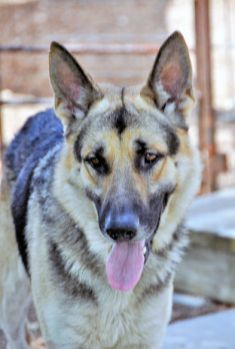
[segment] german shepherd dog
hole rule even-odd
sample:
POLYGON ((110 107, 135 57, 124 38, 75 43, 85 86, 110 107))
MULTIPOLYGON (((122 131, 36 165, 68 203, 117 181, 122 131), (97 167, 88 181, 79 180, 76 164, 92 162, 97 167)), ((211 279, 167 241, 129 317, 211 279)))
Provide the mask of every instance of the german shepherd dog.
POLYGON ((1 196, 1 270, 0 310, 2 326, 7 336, 9 349, 24 349, 28 347, 24 337, 24 317, 29 301, 27 296, 30 280, 32 295, 41 329, 47 349, 159 349, 171 314, 173 282, 175 270, 187 242, 187 235, 182 223, 187 208, 199 187, 201 170, 198 150, 191 144, 187 124, 187 117, 193 104, 192 75, 188 50, 182 35, 176 31, 165 42, 159 52, 146 84, 141 87, 118 87, 95 84, 66 49, 57 43, 52 43, 49 57, 50 77, 55 99, 55 110, 44 111, 29 119, 9 146, 5 154, 4 173, 1 196))

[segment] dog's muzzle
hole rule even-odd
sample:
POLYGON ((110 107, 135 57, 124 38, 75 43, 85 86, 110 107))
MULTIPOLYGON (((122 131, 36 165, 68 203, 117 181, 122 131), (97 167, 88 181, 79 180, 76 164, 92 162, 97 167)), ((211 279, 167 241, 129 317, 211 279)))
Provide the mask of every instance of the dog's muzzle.
POLYGON ((160 223, 161 215, 167 203, 167 196, 164 194, 151 199, 148 206, 138 204, 138 203, 129 201, 125 198, 117 200, 109 201, 104 207, 99 217, 100 228, 103 233, 112 243, 112 247, 106 261, 106 271, 108 282, 112 288, 121 291, 129 291, 133 289, 139 281, 143 271, 144 266, 150 254, 153 239, 160 223))

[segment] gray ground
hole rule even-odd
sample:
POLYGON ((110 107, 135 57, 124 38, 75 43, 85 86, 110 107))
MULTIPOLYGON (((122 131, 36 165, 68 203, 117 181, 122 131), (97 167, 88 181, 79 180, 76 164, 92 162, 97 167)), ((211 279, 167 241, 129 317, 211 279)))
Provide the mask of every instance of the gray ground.
POLYGON ((199 317, 195 319, 179 322, 170 326, 168 329, 167 335, 163 349, 235 349, 235 310, 228 310, 226 311, 215 314, 199 317))

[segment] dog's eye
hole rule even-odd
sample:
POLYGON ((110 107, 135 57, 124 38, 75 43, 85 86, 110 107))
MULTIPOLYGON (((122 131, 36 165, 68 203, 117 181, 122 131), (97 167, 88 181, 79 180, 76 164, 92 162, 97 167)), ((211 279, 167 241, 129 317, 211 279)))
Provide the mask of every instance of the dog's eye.
POLYGON ((146 152, 144 156, 144 160, 145 166, 150 167, 156 163, 161 159, 165 156, 164 155, 160 153, 148 152, 146 152))
POLYGON ((162 153, 148 149, 146 143, 142 141, 138 140, 137 141, 137 147, 136 152, 135 165, 136 169, 140 170, 141 171, 146 171, 151 170, 152 167, 160 160, 166 156, 162 153))
POLYGON ((144 159, 146 164, 152 164, 156 162, 158 157, 158 154, 150 152, 147 152, 145 155, 144 159))
POLYGON ((101 164, 100 158, 99 160, 97 157, 92 157, 88 159, 87 160, 92 167, 95 168, 99 167, 101 164))
POLYGON ((104 161, 104 159, 100 157, 92 156, 87 158, 86 157, 86 162, 89 163, 90 166, 96 170, 100 168, 102 165, 104 161))
POLYGON ((97 173, 101 175, 105 175, 109 173, 109 167, 106 161, 103 157, 99 156, 89 156, 91 157, 87 157, 85 160, 97 173))

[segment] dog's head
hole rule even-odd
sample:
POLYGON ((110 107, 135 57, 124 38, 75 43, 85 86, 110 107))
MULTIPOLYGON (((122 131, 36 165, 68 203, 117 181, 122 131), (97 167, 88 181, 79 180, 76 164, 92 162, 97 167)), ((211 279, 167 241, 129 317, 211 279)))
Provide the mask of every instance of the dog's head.
MULTIPOLYGON (((153 244, 157 239, 159 224, 173 226, 172 231, 182 218, 184 208, 196 190, 198 184, 189 184, 197 174, 194 165, 194 152, 189 142, 186 116, 193 101, 191 67, 187 46, 181 34, 176 31, 161 47, 147 82, 143 87, 121 88, 110 86, 97 86, 65 49, 57 43, 52 43, 50 54, 50 77, 55 96, 55 111, 62 120, 65 127, 66 153, 64 164, 67 184, 72 186, 75 195, 85 194, 91 201, 99 227, 97 234, 103 234, 113 246, 107 259, 106 268, 109 282, 112 287, 121 290, 131 290, 138 281, 153 244)), ((169 240, 169 231, 165 237, 163 233, 159 243, 169 240)))

